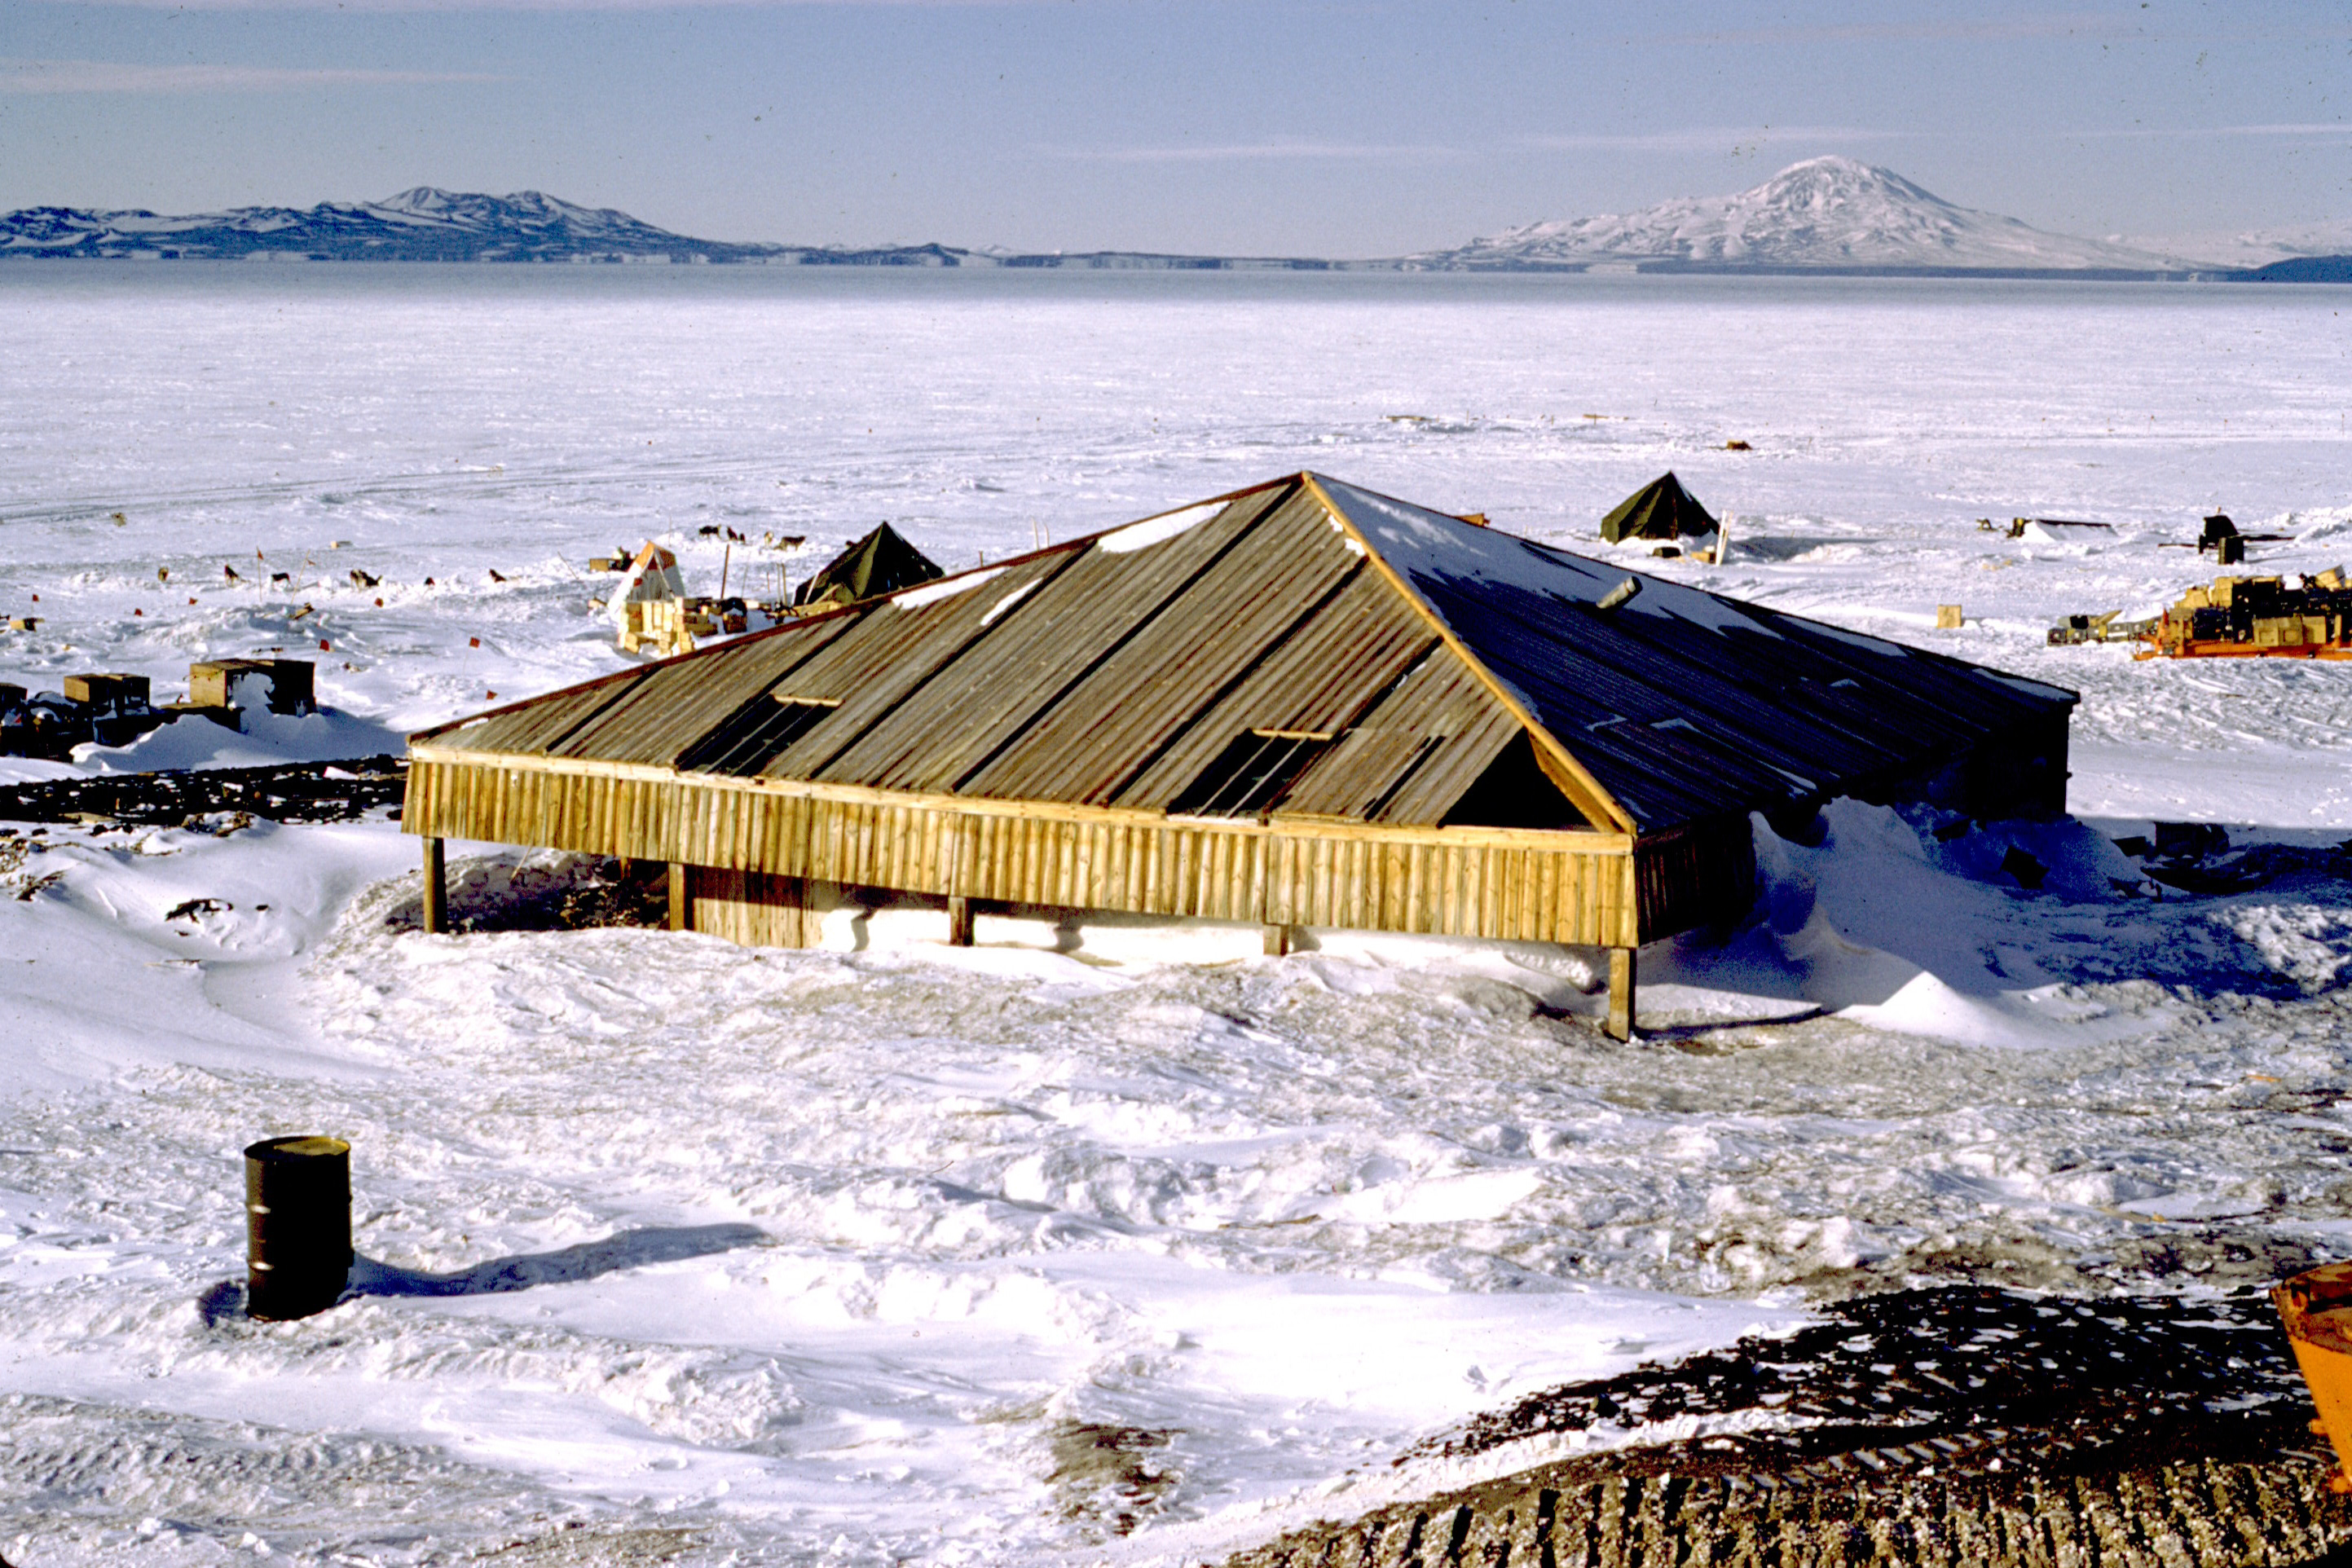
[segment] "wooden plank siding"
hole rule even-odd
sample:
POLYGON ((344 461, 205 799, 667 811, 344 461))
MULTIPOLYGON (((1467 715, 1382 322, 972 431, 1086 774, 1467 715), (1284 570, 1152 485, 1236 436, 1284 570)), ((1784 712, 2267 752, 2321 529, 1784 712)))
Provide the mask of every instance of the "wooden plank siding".
POLYGON ((837 894, 824 884, 726 868, 691 867, 688 877, 688 928, 747 946, 805 947, 818 944, 824 913, 837 903, 837 894))
POLYGON ((404 828, 417 835, 521 844, 696 867, 696 899, 712 898, 712 930, 738 940, 783 942, 791 920, 718 906, 791 902, 799 881, 1050 908, 1588 945, 1630 945, 1746 909, 1753 881, 1752 855, 1727 826, 1641 841, 1608 833, 1170 817, 1157 812, 895 793, 861 787, 686 773, 640 765, 478 754, 421 744, 413 751, 404 828))
POLYGON ((1625 570, 1304 472, 914 589, 415 735, 407 830, 673 863, 697 927, 747 942, 805 942, 823 902, 849 888, 1011 906, 1622 947, 1745 913, 1757 880, 1748 816, 1833 797, 1930 799, 1979 816, 2063 809, 2067 691, 1625 570), (1639 594, 1601 605, 1630 577, 1639 594))

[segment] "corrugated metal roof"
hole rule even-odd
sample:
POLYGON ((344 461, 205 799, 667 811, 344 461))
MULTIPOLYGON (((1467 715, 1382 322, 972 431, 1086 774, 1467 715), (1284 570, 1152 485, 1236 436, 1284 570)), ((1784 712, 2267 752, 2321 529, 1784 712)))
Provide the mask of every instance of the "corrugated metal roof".
POLYGON ((1314 483, 1377 555, 1541 727, 1645 829, 1804 796, 1913 768, 2074 703, 2073 692, 1580 557, 1315 475, 1314 483), (1631 574, 1642 590, 1616 609, 1601 610, 1598 601, 1631 574))
POLYGON ((1990 736, 2072 705, 2064 690, 1646 576, 1636 597, 1611 611, 1597 603, 1627 572, 1318 476, 1301 474, 898 595, 542 698, 427 735, 468 751, 671 765, 731 721, 730 769, 899 791, 1168 810, 1250 734, 1314 738, 1305 769, 1271 805, 1272 815, 1437 826, 1525 735, 1515 767, 1540 792, 1547 773, 1595 826, 1654 830, 1821 793, 1961 753, 1990 736), (819 720, 762 728, 752 706, 782 700, 826 705, 819 720), (761 763, 755 754, 772 728, 784 749, 761 763))

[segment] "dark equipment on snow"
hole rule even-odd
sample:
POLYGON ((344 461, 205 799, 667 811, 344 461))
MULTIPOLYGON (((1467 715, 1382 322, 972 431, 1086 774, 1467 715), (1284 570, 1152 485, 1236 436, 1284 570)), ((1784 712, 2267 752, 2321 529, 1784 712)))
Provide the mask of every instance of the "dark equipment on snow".
MULTIPOLYGON (((2209 551, 2214 553, 2220 565, 2243 563, 2246 545, 2256 542, 2291 542, 2294 536, 2284 534, 2241 534, 2229 516, 2218 513, 2203 519, 2200 534, 2194 547, 2201 553, 2209 551)), ((2167 542, 2158 548, 2189 548, 2188 544, 2167 542)))
POLYGON ((310 1316, 333 1306, 344 1289, 352 1259, 350 1215, 349 1143, 336 1138, 299 1134, 259 1141, 245 1149, 249 1270, 247 1302, 247 1316, 263 1321, 286 1321, 310 1316))

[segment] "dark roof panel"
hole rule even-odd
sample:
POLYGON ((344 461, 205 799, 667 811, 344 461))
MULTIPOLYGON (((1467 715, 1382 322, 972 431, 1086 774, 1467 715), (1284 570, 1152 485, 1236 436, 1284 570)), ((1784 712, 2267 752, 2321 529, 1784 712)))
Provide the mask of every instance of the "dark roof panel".
POLYGON ((1316 476, 1316 481, 1371 549, 1532 717, 1645 829, 1801 797, 1956 753, 2000 731, 2070 708, 2076 699, 2063 689, 1633 573, 1316 476), (1631 575, 1641 591, 1615 609, 1601 610, 1598 601, 1631 575), (1685 734, 1661 740, 1656 727, 1675 721, 1685 734))
POLYGON ((1488 688, 1450 648, 1435 647, 1386 689, 1378 701, 1292 789, 1277 814, 1370 820, 1394 825, 1436 825, 1524 729, 1488 688))
POLYGON ((547 754, 666 766, 730 717, 739 707, 844 633, 854 617, 844 616, 801 622, 747 639, 656 664, 629 689, 628 696, 547 747, 547 754))
POLYGON ((1084 544, 1073 542, 994 568, 974 570, 898 595, 866 611, 850 632, 793 674, 780 694, 839 704, 834 712, 761 770, 769 777, 815 777, 834 759, 899 709, 921 687, 1003 621, 1021 613, 1038 588, 1069 567, 1084 552, 1084 544))

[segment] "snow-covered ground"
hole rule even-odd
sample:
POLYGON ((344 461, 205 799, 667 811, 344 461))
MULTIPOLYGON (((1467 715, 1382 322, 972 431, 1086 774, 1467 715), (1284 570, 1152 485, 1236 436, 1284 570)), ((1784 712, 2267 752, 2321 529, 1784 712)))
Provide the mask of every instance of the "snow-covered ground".
MULTIPOLYGON (((1645 953, 1643 1039, 1619 1047, 1594 1032, 1590 954, 1342 940, 1267 961, 1253 931, 1152 933, 988 919, 968 952, 914 910, 836 921, 837 952, 764 952, 631 930, 416 934, 414 843, 387 823, 0 838, 0 1549, 12 1563, 438 1562, 567 1531, 584 1561, 1016 1563, 1179 1559, 1445 1477, 1387 1466, 1415 1439, 1531 1390, 1799 1320, 1809 1299, 1933 1275, 2080 1290, 2238 1287, 2352 1245, 2352 894, 2326 848, 2352 835, 2352 665, 2137 664, 2120 648, 2042 646, 2057 614, 2152 607, 2210 568, 2179 541, 2216 505, 2261 533, 2254 569, 2313 570, 2352 555, 2352 289, 1412 278, 1015 277, 188 267, 0 273, 0 610, 43 623, 0 637, 0 681, 131 668, 175 692, 193 657, 306 650, 344 729, 259 731, 223 762, 331 750, 618 667, 584 558, 660 537, 699 590, 760 588, 886 518, 950 565, 1114 523, 1303 466, 1582 548, 1607 506, 1669 466, 1733 524, 1729 564, 1657 563, 1664 574, 2080 689, 2073 801, 2090 826, 1991 826, 1947 841, 1884 809, 1833 805, 1815 844, 1760 839, 1768 886, 1753 923, 1645 953), (322 1318, 266 1327, 236 1314, 243 1143, 300 1130, 353 1141, 359 1293, 322 1318), (2221 820, 2277 874, 2236 894, 2159 899, 2105 840, 2158 817, 2221 820), (2088 546, 1978 531, 2021 514, 2114 521, 2088 546), (2013 842, 2054 869, 2032 895, 1996 870, 2013 842)), ((459 847, 460 910, 567 867, 485 845, 459 847)), ((83 768, 201 761, 183 725, 83 768)))

